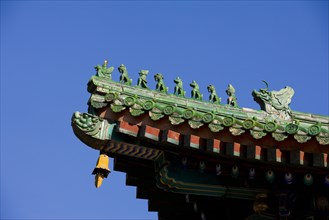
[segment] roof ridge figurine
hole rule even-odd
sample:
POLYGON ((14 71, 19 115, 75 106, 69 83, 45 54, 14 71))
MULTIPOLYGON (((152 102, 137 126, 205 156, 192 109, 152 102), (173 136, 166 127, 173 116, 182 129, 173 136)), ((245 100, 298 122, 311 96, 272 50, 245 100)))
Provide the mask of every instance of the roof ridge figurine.
POLYGON ((131 85, 132 81, 132 78, 131 80, 128 74, 128 72, 124 64, 121 64, 118 68, 118 70, 121 74, 120 79, 120 83, 126 84, 127 85, 131 85))
POLYGON ((238 107, 238 104, 237 99, 235 93, 235 88, 230 84, 229 84, 227 89, 226 90, 227 95, 229 96, 227 100, 227 104, 234 107, 238 107))
POLYGON ((96 76, 103 77, 111 79, 111 75, 114 69, 114 67, 111 67, 107 68, 108 60, 105 59, 103 64, 102 66, 98 65, 94 67, 96 71, 97 71, 96 76))
POLYGON ((183 83, 181 79, 179 78, 181 77, 175 77, 177 78, 173 81, 177 84, 176 85, 174 89, 174 94, 180 96, 185 97, 186 92, 184 91, 183 87, 183 83))
POLYGON ((147 85, 147 81, 146 77, 148 74, 149 70, 140 70, 139 75, 140 76, 137 83, 137 86, 143 88, 149 89, 147 85))
POLYGON ((190 84, 190 85, 192 88, 191 94, 191 98, 199 100, 202 100, 203 96, 200 92, 199 86, 195 80, 193 80, 190 84))
POLYGON ((207 88, 208 92, 210 93, 209 98, 209 102, 214 102, 212 103, 220 104, 221 100, 221 98, 217 95, 215 87, 212 85, 208 85, 207 88))
POLYGON ((157 83, 156 86, 156 91, 167 93, 168 91, 168 87, 165 86, 164 82, 164 78, 162 74, 160 73, 158 73, 154 75, 154 78, 157 83))
POLYGON ((261 109, 272 115, 273 114, 278 116, 282 119, 287 120, 291 120, 292 118, 292 114, 289 105, 294 94, 294 91, 292 87, 286 86, 282 89, 278 91, 268 91, 268 83, 264 80, 262 81, 266 84, 266 88, 262 89, 264 88, 259 89, 259 91, 253 90, 252 95, 253 96, 255 101, 260 105, 261 109))

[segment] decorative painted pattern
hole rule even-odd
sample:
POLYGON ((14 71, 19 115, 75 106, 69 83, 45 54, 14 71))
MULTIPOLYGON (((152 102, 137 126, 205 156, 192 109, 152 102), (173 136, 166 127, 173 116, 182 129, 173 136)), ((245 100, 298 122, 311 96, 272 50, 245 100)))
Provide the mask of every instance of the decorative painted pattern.
POLYGON ((178 158, 170 161, 166 158, 165 154, 161 154, 155 161, 155 167, 157 168, 156 181, 157 186, 167 192, 179 193, 192 195, 194 194, 199 195, 231 198, 254 199, 253 193, 265 192, 267 189, 252 184, 259 181, 264 181, 273 186, 279 187, 289 185, 300 186, 301 183, 307 187, 312 187, 314 179, 321 180, 328 180, 329 176, 324 173, 314 174, 308 173, 308 171, 298 172, 276 169, 275 165, 272 166, 273 170, 269 167, 253 167, 249 168, 239 164, 238 165, 220 164, 211 163, 210 161, 204 161, 200 158, 196 157, 183 157, 181 163, 177 163, 178 158), (237 183, 234 185, 228 184, 233 182, 237 183), (207 181, 201 181, 204 177, 207 181), (246 183, 250 187, 244 187, 246 183), (185 180, 189 178, 189 182, 185 180), (179 169, 183 167, 183 170, 179 169))
POLYGON ((114 130, 120 133, 131 136, 135 138, 145 138, 156 143, 161 142, 175 146, 180 147, 182 146, 209 152, 230 156, 234 156, 240 158, 259 160, 267 162, 289 163, 297 165, 304 165, 320 167, 328 167, 328 154, 324 153, 319 153, 307 154, 301 151, 291 152, 283 152, 278 148, 266 148, 259 146, 252 145, 250 146, 245 146, 235 142, 233 143, 226 143, 216 139, 203 139, 202 137, 195 135, 184 135, 178 132, 171 130, 162 130, 148 125, 146 126, 141 126, 129 123, 125 121, 121 121, 117 123, 109 124, 106 120, 92 114, 75 112, 72 118, 72 125, 76 134, 83 142, 92 147, 101 150, 112 142, 112 134, 114 130))
POLYGON ((130 125, 126 122, 120 122, 118 126, 118 131, 125 134, 135 137, 142 137, 157 142, 162 142, 176 146, 180 148, 182 146, 218 154, 225 156, 233 156, 239 158, 258 160, 265 162, 288 163, 296 165, 302 165, 323 167, 327 167, 328 156, 324 153, 307 154, 301 151, 283 151, 278 148, 270 148, 254 145, 246 146, 239 143, 228 143, 215 139, 204 139, 196 135, 184 135, 178 132, 170 130, 161 130, 157 128, 149 126, 144 126, 130 125), (304 163, 305 159, 310 162, 304 163))
POLYGON ((264 189, 253 189, 249 188, 247 189, 242 187, 224 186, 220 185, 200 184, 193 183, 189 182, 185 182, 177 180, 171 177, 168 171, 168 165, 162 168, 159 174, 156 178, 156 183, 159 188, 169 192, 200 195, 220 197, 254 200, 255 196, 259 193, 265 193, 268 191, 264 189))
POLYGON ((154 160, 158 157, 161 152, 161 151, 156 149, 143 147, 141 146, 123 143, 124 142, 119 142, 111 141, 111 143, 101 151, 110 155, 122 155, 132 157, 149 160, 154 160))

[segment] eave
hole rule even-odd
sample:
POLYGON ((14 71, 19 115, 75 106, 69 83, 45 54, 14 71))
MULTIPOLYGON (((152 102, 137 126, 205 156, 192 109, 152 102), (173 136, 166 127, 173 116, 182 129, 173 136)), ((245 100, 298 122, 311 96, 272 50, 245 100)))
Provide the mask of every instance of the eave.
MULTIPOLYGON (((301 149, 306 152, 311 151, 328 153, 329 137, 329 117, 292 111, 294 121, 280 120, 271 120, 270 116, 265 111, 246 108, 239 108, 186 98, 176 96, 171 94, 167 94, 134 86, 127 86, 104 78, 93 76, 88 84, 88 91, 92 93, 88 104, 102 117, 114 117, 114 121, 120 119, 120 113, 129 110, 131 116, 137 119, 130 118, 138 124, 146 120, 151 124, 159 124, 158 120, 164 118, 173 128, 179 126, 190 127, 189 133, 197 133, 202 137, 210 138, 223 131, 229 131, 234 139, 248 139, 249 144, 252 138, 255 144, 261 139, 263 144, 265 138, 265 145, 270 147, 280 145, 285 149, 301 149), (144 116, 148 115, 151 120, 144 116), (307 147, 304 143, 308 143, 307 147)), ((162 119, 161 124, 166 124, 162 119)))

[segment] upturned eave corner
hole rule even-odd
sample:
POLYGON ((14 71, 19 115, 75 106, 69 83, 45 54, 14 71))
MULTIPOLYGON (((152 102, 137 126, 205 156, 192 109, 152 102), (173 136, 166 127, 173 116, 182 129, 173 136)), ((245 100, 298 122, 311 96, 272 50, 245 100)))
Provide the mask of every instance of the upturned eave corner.
MULTIPOLYGON (((113 170, 127 173, 126 184, 137 187, 136 198, 149 199, 149 210, 162 210, 164 204, 172 204, 173 200, 184 207, 192 206, 194 214, 202 204, 208 208, 211 202, 215 212, 220 204, 232 201, 249 206, 253 206, 255 212, 264 211, 265 198, 269 197, 285 212, 289 204, 296 197, 288 198, 287 192, 297 189, 300 201, 320 201, 328 191, 329 181, 329 116, 324 116, 292 110, 290 104, 295 91, 292 87, 287 86, 278 91, 270 91, 268 83, 264 81, 267 87, 252 91, 251 96, 260 106, 259 110, 240 106, 235 87, 231 84, 224 88, 227 95, 226 101, 217 95, 216 85, 207 85, 208 97, 201 93, 198 83, 194 80, 184 86, 183 78, 177 77, 173 80, 174 86, 172 92, 166 84, 164 74, 154 73, 155 89, 149 87, 150 71, 145 69, 140 70, 136 81, 131 78, 125 65, 121 64, 118 68, 120 80, 116 81, 111 78, 115 67, 109 67, 106 59, 103 64, 95 66, 96 74, 87 82, 87 89, 90 94, 87 113, 76 112, 72 115, 71 122, 74 134, 85 144, 99 152, 99 156, 92 173, 95 177, 95 187, 99 188, 110 173, 110 158, 114 158, 113 170), (190 87, 190 91, 186 90, 186 85, 190 87)), ((314 211, 313 206, 304 212, 314 211)), ((273 220, 278 215, 272 213, 273 220)))

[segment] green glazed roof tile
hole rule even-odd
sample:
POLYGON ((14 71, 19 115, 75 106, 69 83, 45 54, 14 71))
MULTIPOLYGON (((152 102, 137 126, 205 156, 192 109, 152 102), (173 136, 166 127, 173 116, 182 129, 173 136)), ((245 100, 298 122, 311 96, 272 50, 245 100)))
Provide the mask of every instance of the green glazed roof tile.
MULTIPOLYGON (((304 143, 308 141, 314 136, 319 143, 323 145, 328 145, 329 141, 329 117, 295 111, 291 111, 288 105, 290 100, 286 101, 287 105, 279 107, 286 109, 281 111, 273 108, 278 104, 274 103, 272 107, 266 102, 267 108, 272 108, 274 113, 269 112, 268 109, 258 110, 214 103, 167 93, 136 86, 132 86, 120 83, 104 77, 93 76, 88 83, 88 91, 92 94, 89 101, 89 105, 96 109, 102 108, 108 105, 116 113, 128 108, 132 116, 138 116, 147 112, 152 120, 157 120, 167 115, 172 125, 178 125, 185 121, 189 124, 191 128, 196 129, 206 124, 209 128, 211 132, 217 132, 223 129, 223 127, 230 127, 230 132, 234 135, 239 135, 249 130, 252 137, 256 139, 262 138, 268 133, 272 133, 275 140, 280 141, 284 140, 288 135, 292 135, 298 143, 304 143)), ((254 91, 253 95, 265 96, 269 94, 275 96, 276 93, 282 93, 288 91, 287 95, 291 98, 293 92, 292 88, 288 87, 272 94, 265 89, 260 89, 260 92, 254 91)))

